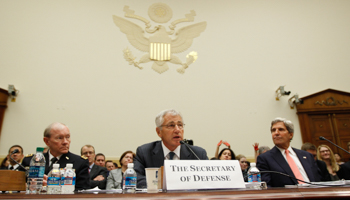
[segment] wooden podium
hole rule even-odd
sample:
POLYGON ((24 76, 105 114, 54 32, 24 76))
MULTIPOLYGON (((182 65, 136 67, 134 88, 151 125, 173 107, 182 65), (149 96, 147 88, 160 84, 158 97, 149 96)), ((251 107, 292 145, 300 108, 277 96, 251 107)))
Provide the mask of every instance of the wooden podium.
POLYGON ((26 179, 25 172, 20 171, 4 170, 0 170, 0 191, 25 191, 26 189, 26 179))

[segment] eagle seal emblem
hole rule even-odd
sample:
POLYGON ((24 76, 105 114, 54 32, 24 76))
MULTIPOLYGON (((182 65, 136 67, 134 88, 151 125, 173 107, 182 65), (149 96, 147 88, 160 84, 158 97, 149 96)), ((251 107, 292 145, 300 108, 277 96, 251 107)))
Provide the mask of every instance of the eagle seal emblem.
MULTIPOLYGON (((167 63, 169 62, 173 64, 181 65, 181 67, 177 68, 177 72, 183 74, 190 64, 192 64, 198 57, 197 53, 193 51, 186 56, 186 60, 184 63, 174 54, 183 52, 190 48, 194 38, 198 37, 206 28, 206 22, 200 22, 180 28, 177 31, 176 27, 179 23, 190 22, 194 22, 195 11, 191 10, 189 14, 186 14, 184 18, 173 21, 168 27, 161 25, 152 26, 150 21, 140 16, 136 15, 134 11, 129 8, 129 6, 125 6, 123 10, 125 13, 125 17, 139 20, 145 23, 145 27, 143 28, 132 22, 119 16, 113 15, 113 20, 116 26, 126 35, 129 42, 137 49, 147 53, 141 57, 138 62, 129 49, 129 48, 124 49, 124 57, 130 64, 142 70, 141 63, 153 62, 152 69, 161 74, 169 69, 167 63), (145 36, 145 32, 148 33, 149 37, 145 36)), ((169 22, 173 16, 171 8, 167 5, 163 3, 155 3, 149 7, 148 12, 149 18, 154 22, 161 24, 169 22)))

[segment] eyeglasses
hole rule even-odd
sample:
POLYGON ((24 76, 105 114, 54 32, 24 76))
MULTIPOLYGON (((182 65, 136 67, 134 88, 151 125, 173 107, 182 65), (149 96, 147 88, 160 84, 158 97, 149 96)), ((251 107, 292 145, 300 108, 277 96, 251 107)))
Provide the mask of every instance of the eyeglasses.
POLYGON ((328 150, 322 150, 324 151, 320 151, 320 153, 327 153, 331 151, 328 150))
POLYGON ((95 153, 93 152, 84 152, 81 154, 86 155, 93 155, 95 153))
POLYGON ((161 127, 166 127, 168 129, 175 129, 176 125, 179 129, 183 129, 185 125, 186 124, 168 124, 166 125, 161 125, 161 127))

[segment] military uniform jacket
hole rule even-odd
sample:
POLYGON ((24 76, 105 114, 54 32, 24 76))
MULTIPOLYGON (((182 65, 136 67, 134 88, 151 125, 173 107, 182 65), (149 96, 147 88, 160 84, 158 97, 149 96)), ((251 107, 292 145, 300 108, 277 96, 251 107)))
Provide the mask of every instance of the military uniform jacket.
MULTIPOLYGON (((89 174, 89 170, 88 172, 89 165, 88 160, 70 152, 66 153, 68 154, 63 154, 60 158, 57 163, 60 164, 60 168, 65 168, 67 163, 72 163, 75 170, 76 176, 76 180, 75 191, 86 189, 90 189, 89 174)), ((27 156, 29 157, 25 157, 22 161, 22 165, 28 169, 29 169, 30 161, 32 157, 33 156, 27 156)), ((49 172, 49 155, 48 153, 44 153, 45 161, 46 159, 45 174, 47 175, 49 172)))

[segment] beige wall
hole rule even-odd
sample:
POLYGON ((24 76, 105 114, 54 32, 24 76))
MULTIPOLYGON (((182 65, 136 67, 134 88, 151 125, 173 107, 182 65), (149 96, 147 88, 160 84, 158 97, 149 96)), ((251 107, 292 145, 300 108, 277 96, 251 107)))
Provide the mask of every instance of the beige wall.
MULTIPOLYGON (((46 126, 55 121, 63 122, 69 126, 72 134, 71 151, 79 154, 82 145, 91 144, 100 152, 113 159, 117 158, 126 150, 136 150, 137 146, 159 139, 155 131, 154 117, 163 109, 176 108, 182 112, 186 125, 185 138, 190 139, 207 150, 209 157, 214 156, 215 147, 220 139, 228 140, 236 154, 244 154, 248 157, 253 157, 253 143, 258 142, 263 145, 273 146, 269 131, 270 121, 277 116, 286 117, 295 123, 295 135, 291 145, 300 148, 302 142, 296 110, 291 110, 287 102, 288 97, 282 97, 280 101, 275 100, 275 90, 281 85, 302 97, 329 88, 350 92, 349 72, 350 56, 350 1, 344 0, 301 0, 247 1, 225 0, 212 1, 206 0, 190 1, 143 1, 71 0, 61 1, 33 0, 29 1, 1 0, 0 5, 0 87, 7 89, 8 84, 14 84, 20 92, 15 103, 9 101, 0 138, 0 155, 4 156, 12 144, 22 144, 25 154, 34 152, 37 146, 44 146, 42 135, 46 126), (190 51, 198 51, 199 59, 187 69, 184 75, 177 73, 178 65, 168 64, 170 69, 161 75, 151 69, 152 63, 143 64, 143 71, 130 65, 124 60, 122 52, 127 46, 139 60, 144 54, 133 47, 112 20, 112 15, 124 16, 123 8, 126 4, 139 15, 149 19, 147 14, 148 8, 153 2, 165 2, 173 9, 172 21, 182 18, 191 10, 196 10, 195 22, 207 21, 207 29, 193 43, 189 49, 177 55, 183 62, 190 51)), ((141 26, 145 24, 134 19, 128 19, 141 26)), ((177 29, 193 23, 181 23, 177 29)))

